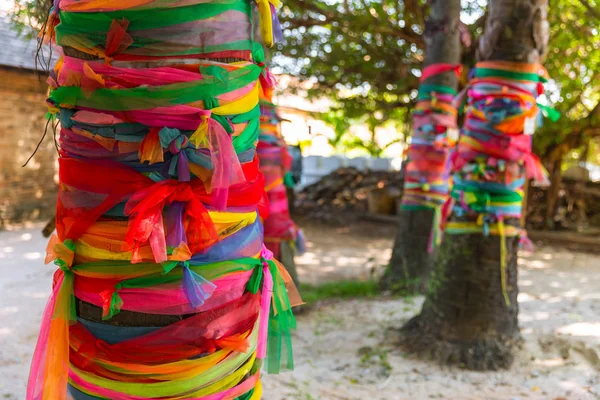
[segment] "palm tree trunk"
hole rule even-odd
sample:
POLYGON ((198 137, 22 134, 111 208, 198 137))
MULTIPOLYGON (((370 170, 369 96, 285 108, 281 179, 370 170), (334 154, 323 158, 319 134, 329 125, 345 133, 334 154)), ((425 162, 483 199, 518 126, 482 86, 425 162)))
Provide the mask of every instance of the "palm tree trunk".
MULTIPOLYGON (((484 236, 480 234, 457 235, 446 238, 439 251, 426 300, 420 314, 408 322, 402 329, 403 342, 409 348, 420 354, 426 354, 445 363, 458 364, 467 368, 479 370, 506 368, 512 363, 514 346, 521 341, 518 323, 518 308, 517 263, 518 237, 506 237, 506 265, 505 284, 502 286, 501 241, 500 236, 484 236)), ((478 61, 507 61, 527 63, 540 63, 545 55, 548 38, 548 27, 546 19, 548 0, 491 0, 489 4, 489 14, 485 33, 479 45, 478 61)), ((506 218, 503 224, 519 227, 519 218, 506 218)), ((453 216, 451 220, 464 221, 464 217, 453 216)))
MULTIPOLYGON (((427 208, 421 209, 402 209, 398 218, 398 228, 389 265, 382 280, 382 285, 385 289, 395 291, 418 291, 422 292, 427 285, 427 280, 434 261, 435 251, 428 251, 429 243, 434 217, 434 210, 427 208)), ((439 0, 432 2, 429 20, 426 25, 426 43, 424 67, 438 63, 458 64, 460 59, 459 23, 460 7, 460 0, 439 0)), ((427 79, 421 84, 432 85, 444 85, 456 89, 458 83, 455 73, 447 72, 427 79)), ((445 152, 447 157, 447 150, 439 150, 445 152)))

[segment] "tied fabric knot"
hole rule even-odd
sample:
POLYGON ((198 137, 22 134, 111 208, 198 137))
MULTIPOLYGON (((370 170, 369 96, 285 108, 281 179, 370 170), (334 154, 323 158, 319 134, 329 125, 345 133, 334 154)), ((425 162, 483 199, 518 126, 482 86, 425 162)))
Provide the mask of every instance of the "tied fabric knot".
POLYGON ((186 261, 180 264, 183 268, 182 286, 184 290, 184 293, 190 305, 195 308, 202 306, 207 299, 211 297, 216 287, 216 285, 190 269, 189 261, 186 261))
MULTIPOLYGON (((230 133, 233 133, 234 129, 229 119, 225 117, 214 114, 209 110, 204 110, 201 115, 201 122, 195 132, 190 136, 189 141, 197 148, 206 147, 209 149, 212 166, 212 174, 209 184, 206 185, 208 191, 211 195, 211 206, 218 211, 224 211, 226 207, 230 186, 236 184, 244 182, 245 178, 238 158, 233 146, 233 142, 230 133)), ((213 108, 219 105, 217 99, 207 99, 204 104, 208 108, 213 108)))
POLYGON ((490 232, 490 223, 491 225, 493 219, 491 215, 485 214, 479 214, 477 220, 477 225, 482 227, 482 231, 484 236, 489 236, 490 232))
POLYGON ((132 252, 132 263, 138 263, 142 261, 140 249, 143 244, 150 243, 155 262, 160 263, 168 260, 167 249, 162 213, 165 207, 175 202, 184 203, 184 215, 189 221, 186 232, 186 240, 191 253, 200 252, 213 245, 218 239, 218 234, 204 204, 196 197, 189 183, 170 180, 165 180, 134 193, 126 204, 125 213, 130 218, 123 249, 132 252))
POLYGON ((109 290, 101 291, 99 294, 102 300, 102 310, 103 308, 102 319, 105 320, 109 320, 120 312, 123 305, 123 301, 118 292, 118 291, 124 287, 122 282, 116 284, 113 290, 109 290))
POLYGON ((46 250, 45 265, 53 261, 62 271, 71 273, 70 268, 72 266, 74 259, 76 247, 74 242, 70 239, 66 239, 65 241, 60 241, 59 237, 55 233, 49 241, 46 250))
POLYGON ((257 262, 256 266, 254 267, 253 272, 246 286, 246 290, 254 294, 258 293, 263 277, 263 268, 266 261, 262 256, 257 262))
POLYGON ((173 177, 177 177, 179 181, 186 182, 190 181, 190 175, 189 160, 186 151, 190 146, 190 140, 177 129, 172 129, 164 127, 159 133, 160 142, 162 147, 168 149, 170 153, 174 156, 171 161, 169 169, 169 175, 173 177))

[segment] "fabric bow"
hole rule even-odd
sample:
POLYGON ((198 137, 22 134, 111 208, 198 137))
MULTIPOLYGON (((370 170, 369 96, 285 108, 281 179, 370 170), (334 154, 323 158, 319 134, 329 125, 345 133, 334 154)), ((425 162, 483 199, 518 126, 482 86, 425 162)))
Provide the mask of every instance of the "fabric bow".
POLYGON ((190 220, 186 232, 187 242, 192 253, 200 252, 216 243, 218 235, 206 208, 195 195, 189 183, 170 180, 165 180, 134 193, 125 206, 125 214, 130 216, 129 226, 125 237, 124 250, 132 250, 132 263, 138 263, 142 261, 139 251, 141 246, 149 242, 156 262, 163 262, 167 260, 167 251, 162 213, 165 207, 175 202, 185 203, 185 217, 190 220))

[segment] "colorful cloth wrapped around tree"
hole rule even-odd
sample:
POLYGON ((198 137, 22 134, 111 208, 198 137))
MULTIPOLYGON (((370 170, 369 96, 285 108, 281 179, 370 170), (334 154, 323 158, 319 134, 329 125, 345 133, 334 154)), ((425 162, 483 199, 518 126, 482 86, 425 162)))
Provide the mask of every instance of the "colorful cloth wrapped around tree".
POLYGON ((265 179, 265 189, 269 202, 269 210, 268 217, 263 221, 265 236, 265 246, 273 253, 275 258, 279 259, 281 254, 281 246, 285 241, 293 250, 301 252, 304 248, 304 241, 302 232, 295 224, 291 218, 289 210, 289 203, 286 190, 286 179, 292 164, 292 159, 287 150, 287 146, 281 134, 280 124, 281 119, 277 113, 275 105, 268 100, 263 98, 260 103, 261 112, 259 141, 257 147, 258 156, 260 161, 260 169, 265 179))
MULTIPOLYGON (((56 0, 46 37, 62 47, 63 55, 50 75, 49 116, 60 121, 59 150, 59 190, 56 219, 57 233, 48 244, 46 261, 57 264, 51 296, 44 312, 29 379, 26 400, 151 399, 257 399, 261 398, 260 366, 272 373, 293 368, 290 331, 296 327, 291 307, 302 302, 288 273, 264 246, 261 220, 268 214, 264 183, 255 149, 260 127, 259 93, 274 82, 265 67, 263 48, 253 41, 252 2, 235 0, 207 2, 198 0, 56 0), (126 318, 143 316, 153 323, 131 325, 126 318)), ((257 6, 263 31, 276 27, 273 4, 260 0, 257 6)))
MULTIPOLYGON (((523 242, 527 241, 525 232, 520 225, 525 184, 528 178, 541 185, 548 184, 546 173, 541 163, 532 153, 532 135, 542 122, 543 114, 555 120, 559 116, 555 111, 537 103, 537 99, 544 91, 543 83, 547 81, 547 74, 542 65, 496 61, 478 63, 473 71, 470 84, 456 101, 458 108, 467 97, 465 122, 455 151, 452 156, 453 184, 451 194, 454 218, 446 225, 445 232, 449 235, 477 233, 501 236, 501 248, 502 284, 505 289, 506 273, 506 237, 521 236, 523 242)), ((510 302, 504 289, 506 303, 510 302)))
MULTIPOLYGON (((458 134, 457 125, 457 109, 452 105, 456 92, 452 87, 442 85, 426 84, 421 84, 419 88, 418 101, 413 114, 413 132, 409 148, 405 176, 404 191, 401 207, 405 210, 434 209, 434 219, 430 236, 428 250, 430 251, 441 242, 441 227, 443 218, 447 215, 448 209, 444 207, 449 196, 449 183, 450 175, 449 158, 450 150, 456 142, 458 134)), ((421 78, 421 82, 432 76, 451 71, 459 74, 462 67, 448 64, 432 64, 424 69, 421 78)))

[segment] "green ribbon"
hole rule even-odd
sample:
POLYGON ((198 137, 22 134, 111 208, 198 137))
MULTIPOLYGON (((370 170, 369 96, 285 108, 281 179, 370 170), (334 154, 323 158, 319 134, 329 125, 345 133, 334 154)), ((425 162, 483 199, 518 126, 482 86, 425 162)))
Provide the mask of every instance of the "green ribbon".
POLYGON ((561 115, 561 113, 553 108, 548 106, 537 103, 537 104, 541 111, 544 116, 554 122, 556 122, 560 119, 561 115))
POLYGON ((443 94, 456 95, 457 91, 453 88, 449 86, 442 85, 428 84, 422 84, 419 88, 418 100, 428 100, 434 97, 434 93, 443 94))
POLYGON ((256 81, 264 69, 256 64, 250 64, 229 73, 229 80, 224 82, 214 77, 206 77, 200 80, 150 87, 145 86, 123 89, 98 88, 90 94, 83 91, 81 87, 71 86, 61 86, 50 93, 49 100, 53 103, 59 105, 64 104, 74 106, 85 107, 110 111, 146 110, 152 108, 187 104, 199 101, 210 101, 220 95, 240 89, 256 81))
POLYGON ((102 318, 104 320, 108 320, 112 318, 120 312, 123 304, 122 298, 120 296, 118 292, 123 286, 120 283, 115 285, 115 288, 111 295, 108 308, 107 310, 104 310, 102 318))
MULTIPOLYGON (((63 281, 56 296, 59 298, 68 297, 68 304, 63 304, 63 307, 57 306, 54 311, 53 317, 57 317, 64 313, 69 321, 73 322, 77 321, 74 291, 74 281, 75 275, 69 266, 64 260, 58 258, 54 260, 54 264, 63 272, 64 276, 63 281)), ((63 243, 67 248, 74 252, 76 249, 75 243, 70 239, 66 239, 63 243)))
POLYGON ((284 281, 276 265, 273 261, 268 261, 269 269, 273 278, 273 294, 270 312, 267 345, 267 355, 265 361, 265 367, 268 373, 273 374, 278 374, 282 369, 291 370, 294 368, 292 345, 291 330, 296 328, 296 321, 292 311, 284 281))
POLYGON ((246 288, 250 293, 256 294, 259 290, 262 282, 263 274, 262 262, 265 259, 261 257, 259 266, 255 267, 253 273, 246 286, 246 288))
POLYGON ((287 172, 284 176, 284 185, 288 188, 293 189, 296 185, 296 184, 293 177, 290 172, 287 172))
POLYGON ((475 78, 487 78, 491 77, 506 78, 514 80, 527 81, 536 82, 540 82, 544 83, 548 81, 546 78, 538 74, 534 73, 529 73, 509 71, 499 69, 487 68, 476 68, 474 74, 475 78))
POLYGON ((223 67, 212 65, 210 66, 200 66, 199 71, 202 75, 207 76, 211 76, 215 78, 220 82, 224 83, 228 80, 229 74, 228 70, 223 67))

